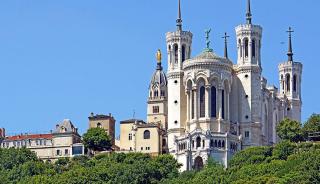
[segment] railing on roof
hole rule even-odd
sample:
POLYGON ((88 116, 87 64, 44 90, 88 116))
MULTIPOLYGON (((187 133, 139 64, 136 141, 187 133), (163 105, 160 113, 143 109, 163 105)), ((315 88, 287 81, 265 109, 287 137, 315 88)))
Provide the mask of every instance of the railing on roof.
POLYGON ((320 132, 312 132, 308 133, 308 140, 311 141, 320 141, 320 132))

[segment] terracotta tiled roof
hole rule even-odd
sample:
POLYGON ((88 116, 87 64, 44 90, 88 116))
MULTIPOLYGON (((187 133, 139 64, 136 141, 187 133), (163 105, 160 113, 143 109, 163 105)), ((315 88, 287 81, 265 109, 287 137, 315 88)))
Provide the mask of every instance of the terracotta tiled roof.
POLYGON ((5 140, 13 141, 20 140, 35 139, 52 139, 52 134, 34 134, 30 135, 19 135, 7 137, 6 138, 5 140))

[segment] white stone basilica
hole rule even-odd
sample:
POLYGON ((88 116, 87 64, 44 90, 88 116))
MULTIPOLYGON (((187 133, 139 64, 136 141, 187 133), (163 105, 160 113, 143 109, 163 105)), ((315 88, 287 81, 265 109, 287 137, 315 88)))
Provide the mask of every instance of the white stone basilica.
POLYGON ((161 122, 162 126, 166 133, 161 145, 183 165, 182 170, 187 170, 201 168, 210 157, 227 166, 229 160, 235 152, 250 146, 272 145, 278 141, 275 128, 278 122, 287 117, 299 121, 301 120, 301 88, 302 64, 293 60, 291 41, 291 27, 289 31, 289 41, 288 60, 279 65, 280 90, 274 86, 267 85, 267 80, 262 76, 261 57, 262 27, 253 24, 249 0, 247 4, 246 23, 235 27, 238 57, 236 65, 228 58, 227 43, 227 35, 225 35, 225 52, 224 57, 218 56, 210 47, 209 35, 210 30, 206 31, 207 35, 207 48, 201 53, 195 57, 191 57, 193 33, 182 29, 181 9, 179 0, 179 12, 177 22, 177 30, 166 34, 168 61, 168 69, 166 74, 162 69, 161 58, 158 52, 158 64, 157 69, 153 76, 149 89, 148 112, 148 122, 161 122))

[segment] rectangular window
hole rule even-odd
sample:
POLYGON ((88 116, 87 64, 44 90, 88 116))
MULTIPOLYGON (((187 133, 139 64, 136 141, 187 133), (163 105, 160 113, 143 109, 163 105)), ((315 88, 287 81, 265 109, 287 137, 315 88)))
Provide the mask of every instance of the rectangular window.
POLYGON ((65 155, 68 155, 69 151, 68 153, 68 149, 65 149, 65 155))
POLYGON ((250 134, 250 132, 249 131, 245 131, 245 138, 249 138, 250 134))
POLYGON ((60 152, 60 150, 56 150, 56 154, 58 157, 61 153, 60 152))
POLYGON ((72 154, 75 155, 82 155, 83 153, 83 146, 73 146, 72 149, 72 154))
POLYGON ((159 112, 159 106, 153 106, 153 112, 154 114, 158 114, 159 112))
POLYGON ((132 140, 132 134, 129 134, 129 140, 132 140))
POLYGON ((141 150, 143 150, 143 147, 141 147, 141 150))
POLYGON ((130 151, 132 151, 132 147, 130 147, 130 151))

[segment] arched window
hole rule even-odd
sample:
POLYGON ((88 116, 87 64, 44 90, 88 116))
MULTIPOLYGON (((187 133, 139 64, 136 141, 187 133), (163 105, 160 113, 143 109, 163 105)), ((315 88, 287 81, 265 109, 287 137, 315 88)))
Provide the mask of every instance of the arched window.
POLYGON ((218 143, 216 139, 214 145, 216 147, 218 147, 218 143))
POLYGON ((194 104, 194 94, 192 90, 191 93, 191 107, 192 105, 191 110, 191 116, 193 120, 194 118, 195 111, 194 104))
POLYGON ((262 125, 263 130, 261 131, 263 131, 263 135, 266 135, 266 131, 268 128, 268 116, 267 107, 265 104, 265 114, 264 121, 264 125, 262 125))
POLYGON ((225 90, 222 90, 222 95, 221 93, 222 97, 221 95, 222 102, 221 100, 222 106, 221 105, 222 112, 222 118, 225 119, 225 90))
POLYGON ((221 148, 221 141, 219 139, 218 143, 218 147, 221 148))
POLYGON ((295 74, 293 77, 293 91, 296 92, 297 88, 297 78, 295 74))
POLYGON ((252 57, 255 57, 256 55, 256 44, 255 40, 252 40, 252 46, 251 44, 252 53, 252 57))
POLYGON ((225 141, 223 139, 222 144, 222 148, 226 147, 225 146, 225 141))
POLYGON ((165 95, 165 91, 163 90, 161 90, 161 97, 164 97, 165 95))
POLYGON ((250 53, 248 51, 249 47, 248 49, 249 45, 249 43, 248 39, 245 39, 245 49, 244 47, 245 51, 245 57, 248 57, 248 53, 250 53))
POLYGON ((182 47, 182 62, 184 62, 186 58, 186 48, 184 44, 182 47))
POLYGON ((290 77, 289 73, 286 77, 286 85, 287 89, 286 89, 288 93, 290 90, 290 77))
POLYGON ((284 91, 285 90, 284 83, 283 75, 281 75, 281 80, 282 90, 284 91))
POLYGON ((149 130, 145 130, 144 133, 144 139, 150 139, 150 131, 149 130))
POLYGON ((174 55, 175 63, 178 63, 178 46, 176 43, 174 46, 174 55))
POLYGON ((97 123, 97 128, 102 128, 102 127, 101 123, 97 123))
POLYGON ((196 139, 196 148, 202 147, 201 146, 201 139, 202 138, 198 137, 196 139))
POLYGON ((239 47, 240 57, 242 57, 243 53, 242 52, 242 48, 241 39, 238 40, 239 47))
POLYGON ((192 140, 192 148, 194 148, 194 140, 192 140))
POLYGON ((216 89, 213 85, 211 88, 211 117, 216 117, 217 112, 216 111, 216 89))
POLYGON ((205 117, 205 88, 203 85, 200 89, 200 117, 205 117))
POLYGON ((205 140, 203 140, 202 142, 202 146, 204 149, 205 145, 205 140))
POLYGON ((210 142, 210 146, 211 148, 214 147, 214 142, 211 138, 210 142))

